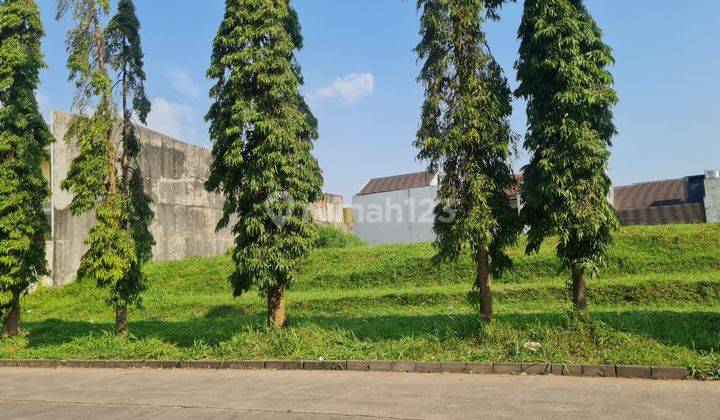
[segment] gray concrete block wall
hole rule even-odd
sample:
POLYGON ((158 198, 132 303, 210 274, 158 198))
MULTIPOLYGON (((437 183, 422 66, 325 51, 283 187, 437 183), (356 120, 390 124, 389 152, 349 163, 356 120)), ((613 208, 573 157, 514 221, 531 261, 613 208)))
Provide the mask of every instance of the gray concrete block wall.
MULTIPOLYGON (((208 193, 204 188, 212 158, 210 150, 202 147, 187 144, 142 127, 137 130, 143 147, 139 160, 145 179, 146 190, 154 202, 152 206, 156 216, 151 229, 157 243, 153 251, 155 261, 175 260, 193 256, 206 257, 222 254, 233 244, 233 238, 228 229, 216 232, 215 227, 222 214, 223 199, 220 195, 208 193)), ((66 178, 71 162, 78 153, 76 145, 64 143, 63 139, 67 131, 70 115, 55 110, 52 115, 51 131, 57 140, 53 146, 51 166, 52 205, 54 214, 53 239, 49 244, 48 257, 52 256, 53 284, 60 285, 73 281, 81 258, 87 249, 84 241, 94 221, 94 215, 90 213, 80 216, 73 216, 68 209, 72 195, 60 189, 60 183, 66 178)))

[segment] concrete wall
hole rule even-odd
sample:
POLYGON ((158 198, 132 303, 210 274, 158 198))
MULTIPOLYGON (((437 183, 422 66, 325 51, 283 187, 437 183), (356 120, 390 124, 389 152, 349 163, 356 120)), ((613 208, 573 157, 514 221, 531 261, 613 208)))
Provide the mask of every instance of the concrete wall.
MULTIPOLYGON (((152 207, 156 217, 151 229, 157 243, 153 251, 155 261, 174 260, 192 256, 208 257, 224 253, 234 242, 229 230, 216 232, 215 227, 222 214, 223 199, 219 195, 207 193, 203 184, 207 178, 212 157, 208 149, 183 143, 145 128, 139 128, 138 132, 143 148, 139 161, 145 177, 146 190, 154 202, 152 207)), ((94 220, 94 214, 89 213, 78 217, 72 215, 68 208, 72 198, 71 194, 60 189, 60 184, 66 177, 72 160, 79 152, 74 144, 67 145, 62 139, 67 131, 70 115, 55 111, 52 115, 51 130, 57 140, 52 149, 52 176, 53 238, 49 245, 48 256, 52 256, 53 284, 58 285, 73 281, 81 258, 87 248, 83 243, 94 220)))
POLYGON ((320 223, 324 223, 336 225, 344 225, 344 215, 343 217, 344 206, 343 197, 339 195, 331 194, 326 193, 321 201, 315 203, 310 206, 310 213, 314 220, 320 223))
MULTIPOLYGON (((145 190, 151 198, 155 219, 150 228, 156 242, 152 257, 157 261, 177 260, 189 257, 210 257, 225 253, 233 245, 233 236, 228 228, 217 232, 215 228, 222 215, 224 200, 220 195, 208 193, 203 186, 208 177, 212 158, 210 149, 184 143, 143 127, 138 127, 137 132, 143 147, 138 160, 145 179, 145 190)), ((79 153, 75 144, 67 144, 63 140, 68 128, 70 114, 54 111, 52 115, 51 130, 56 140, 51 149, 51 161, 49 167, 52 196, 50 204, 53 235, 47 246, 47 257, 54 275, 46 283, 54 285, 61 285, 73 281, 82 256, 88 250, 84 242, 95 218, 94 214, 90 213, 74 217, 68 208, 72 198, 71 194, 62 190, 59 185, 66 178, 72 161, 79 153)), ((343 196, 326 194, 324 200, 311 206, 311 214, 317 222, 343 224, 343 196)))
POLYGON ((400 243, 409 243, 430 242, 435 240, 435 235, 432 230, 434 217, 434 210, 438 188, 436 184, 427 187, 363 195, 353 196, 354 233, 370 245, 400 243))
POLYGON ((720 223, 720 171, 711 171, 707 173, 705 181, 705 194, 704 203, 706 215, 706 221, 709 223, 720 223))

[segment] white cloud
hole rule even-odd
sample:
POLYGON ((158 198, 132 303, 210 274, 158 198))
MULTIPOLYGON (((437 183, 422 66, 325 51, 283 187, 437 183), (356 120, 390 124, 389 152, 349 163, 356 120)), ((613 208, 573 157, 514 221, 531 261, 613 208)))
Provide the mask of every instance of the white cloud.
POLYGON ((171 102, 161 97, 157 97, 152 100, 152 109, 147 119, 147 126, 152 129, 166 135, 182 141, 196 140, 197 135, 197 131, 192 124, 195 119, 195 112, 189 105, 185 104, 171 102))
POLYGON ((315 93, 310 95, 311 98, 321 100, 338 98, 342 99, 345 103, 350 105, 358 103, 362 98, 372 94, 374 87, 374 75, 371 73, 351 73, 334 81, 329 85, 321 88, 315 93))
POLYGON ((195 99, 199 97, 201 93, 201 89, 192 79, 187 73, 181 70, 175 69, 169 72, 169 78, 172 85, 176 91, 185 96, 192 99, 195 99))

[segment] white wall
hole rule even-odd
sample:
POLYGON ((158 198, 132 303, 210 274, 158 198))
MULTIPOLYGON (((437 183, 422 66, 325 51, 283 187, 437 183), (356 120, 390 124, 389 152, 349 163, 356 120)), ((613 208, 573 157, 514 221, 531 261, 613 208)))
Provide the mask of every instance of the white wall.
POLYGON ((438 188, 436 184, 427 187, 353 196, 354 232, 369 245, 383 244, 431 242, 435 240, 435 235, 432 231, 436 198, 438 188))
POLYGON ((706 221, 709 223, 720 223, 720 174, 716 171, 712 171, 707 174, 705 181, 705 196, 704 203, 706 214, 706 221))

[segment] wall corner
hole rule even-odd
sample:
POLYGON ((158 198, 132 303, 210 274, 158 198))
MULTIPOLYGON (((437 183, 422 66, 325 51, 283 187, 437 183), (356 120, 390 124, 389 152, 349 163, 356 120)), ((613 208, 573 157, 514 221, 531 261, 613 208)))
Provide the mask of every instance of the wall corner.
POLYGON ((706 216, 706 221, 709 223, 720 223, 720 170, 713 170, 706 173, 704 184, 705 190, 704 204, 706 216))

